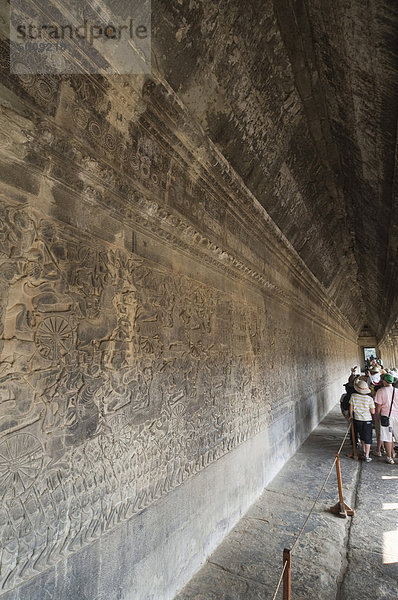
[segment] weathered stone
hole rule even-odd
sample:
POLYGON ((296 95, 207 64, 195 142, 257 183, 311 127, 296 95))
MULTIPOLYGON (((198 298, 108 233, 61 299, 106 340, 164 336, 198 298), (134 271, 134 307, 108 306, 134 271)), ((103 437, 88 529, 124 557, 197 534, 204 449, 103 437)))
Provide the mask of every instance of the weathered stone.
POLYGON ((370 464, 352 460, 346 456, 350 449, 347 441, 340 456, 344 497, 345 502, 356 511, 354 515, 343 520, 329 511, 339 498, 333 459, 345 432, 345 423, 337 406, 311 434, 304 444, 267 486, 264 492, 211 556, 203 567, 178 595, 177 600, 201 600, 206 598, 269 599, 273 598, 282 568, 282 555, 284 547, 292 550, 291 589, 292 597, 304 600, 317 594, 326 600, 393 597, 397 590, 396 565, 396 520, 393 515, 395 503, 388 500, 396 497, 397 484, 394 467, 377 458, 370 464), (322 493, 321 488, 331 468, 332 473, 322 493))
MULTIPOLYGON (((156 1, 153 6, 155 68, 151 75, 127 76, 12 75, 8 71, 8 42, 2 42, 0 184, 0 458, 1 540, 0 595, 7 599, 51 596, 60 600, 116 598, 169 598, 188 579, 335 402, 350 365, 357 363, 357 335, 363 324, 365 306, 374 308, 357 279, 356 257, 363 246, 354 247, 345 217, 353 227, 338 158, 342 142, 353 148, 341 122, 329 118, 331 96, 320 61, 326 51, 309 40, 311 19, 320 19, 311 2, 306 12, 287 3, 245 6, 238 2, 202 4, 156 1)), ((357 148, 353 157, 342 151, 343 164, 359 173, 357 148)), ((381 260, 373 284, 379 285, 385 264, 381 260)), ((374 325, 379 334, 392 314, 374 325)), ((372 187, 377 188, 377 170, 372 164, 372 187)), ((356 230, 361 242, 366 218, 356 230)))

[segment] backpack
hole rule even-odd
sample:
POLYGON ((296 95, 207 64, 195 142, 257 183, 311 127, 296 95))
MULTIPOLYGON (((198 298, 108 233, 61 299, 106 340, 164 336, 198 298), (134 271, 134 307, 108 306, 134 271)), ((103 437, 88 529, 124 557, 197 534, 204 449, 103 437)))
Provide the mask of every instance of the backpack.
POLYGON ((350 398, 351 394, 345 393, 347 394, 343 394, 340 400, 341 410, 348 411, 350 406, 350 398))
POLYGON ((341 408, 343 410, 348 411, 350 407, 350 399, 351 395, 355 392, 355 388, 351 387, 347 382, 344 386, 346 390, 346 394, 343 394, 340 400, 341 408))

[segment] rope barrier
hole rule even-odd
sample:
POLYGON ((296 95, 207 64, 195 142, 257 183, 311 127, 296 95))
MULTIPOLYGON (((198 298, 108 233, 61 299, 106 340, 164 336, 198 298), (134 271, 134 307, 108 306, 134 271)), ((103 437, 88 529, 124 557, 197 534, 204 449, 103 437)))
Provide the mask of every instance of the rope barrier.
POLYGON ((345 441, 350 431, 351 427, 351 422, 350 425, 348 427, 345 435, 338 451, 337 454, 340 454, 345 441))
POLYGON ((274 594, 272 600, 275 600, 281 584, 283 577, 285 571, 287 566, 287 562, 285 562, 283 566, 283 567, 278 583, 274 594))
POLYGON ((335 458, 327 476, 321 488, 305 521, 293 545, 291 549, 292 554, 294 550, 305 527, 311 515, 320 496, 331 474, 331 473, 335 466, 337 458, 335 458))
MULTIPOLYGON (((343 439, 337 452, 335 458, 318 494, 302 526, 290 551, 290 554, 292 554, 312 514, 318 500, 326 485, 335 466, 339 459, 340 454, 351 428, 351 423, 348 427, 343 439)), ((275 600, 281 584, 283 579, 284 574, 288 563, 284 562, 282 570, 274 593, 272 600, 275 600)))

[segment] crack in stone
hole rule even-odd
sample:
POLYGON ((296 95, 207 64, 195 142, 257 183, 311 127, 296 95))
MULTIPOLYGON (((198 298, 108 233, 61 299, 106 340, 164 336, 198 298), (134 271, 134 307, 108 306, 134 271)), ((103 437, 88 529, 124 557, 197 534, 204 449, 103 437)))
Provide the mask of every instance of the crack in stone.
MULTIPOLYGON (((394 556, 394 554, 390 553, 384 553, 383 551, 367 550, 366 549, 366 553, 374 555, 383 556, 394 556)), ((352 550, 363 551, 363 548, 355 545, 351 545, 351 548, 352 550)))
MULTIPOLYGON (((264 490, 267 492, 271 492, 275 494, 285 496, 285 492, 282 490, 275 490, 267 488, 264 490)), ((296 500, 297 499, 304 500, 309 500, 307 499, 314 500, 308 496, 305 496, 295 495, 296 500)), ((304 509, 303 512, 305 512, 304 509)))
POLYGON ((256 520, 264 522, 268 524, 270 524, 270 521, 266 519, 259 517, 246 516, 243 518, 247 519, 256 520))
POLYGON ((240 575, 237 573, 215 562, 208 560, 207 563, 233 576, 243 580, 246 581, 250 581, 265 587, 268 585, 264 582, 256 579, 252 577, 240 575))
MULTIPOLYGON (((344 545, 346 549, 345 556, 342 551, 342 565, 336 593, 336 600, 346 600, 343 590, 344 584, 351 562, 350 551, 352 547, 351 544, 351 531, 353 523, 353 519, 351 517, 347 533, 344 540, 344 545)), ((363 464, 359 463, 356 475, 355 484, 353 492, 353 506, 354 510, 357 509, 358 503, 358 491, 361 479, 363 464)))

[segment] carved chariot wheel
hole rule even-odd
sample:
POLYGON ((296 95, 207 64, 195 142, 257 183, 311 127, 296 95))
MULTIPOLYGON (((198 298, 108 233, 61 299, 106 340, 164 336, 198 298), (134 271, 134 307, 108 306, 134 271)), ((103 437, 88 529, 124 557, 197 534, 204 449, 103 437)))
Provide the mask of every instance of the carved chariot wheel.
POLYGON ((133 436, 131 424, 127 423, 124 416, 120 415, 117 415, 109 420, 108 424, 110 428, 110 432, 106 435, 102 436, 101 443, 104 454, 109 458, 118 459, 126 455, 132 449, 133 436))
POLYGON ((73 332, 68 322, 64 317, 58 316, 51 316, 43 319, 36 330, 35 341, 36 345, 41 356, 48 360, 56 360, 68 353, 71 350, 73 342, 73 332))
POLYGON ((0 442, 0 499, 9 499, 18 497, 31 487, 41 471, 43 463, 43 449, 39 440, 33 435, 25 433, 19 433, 0 442))

